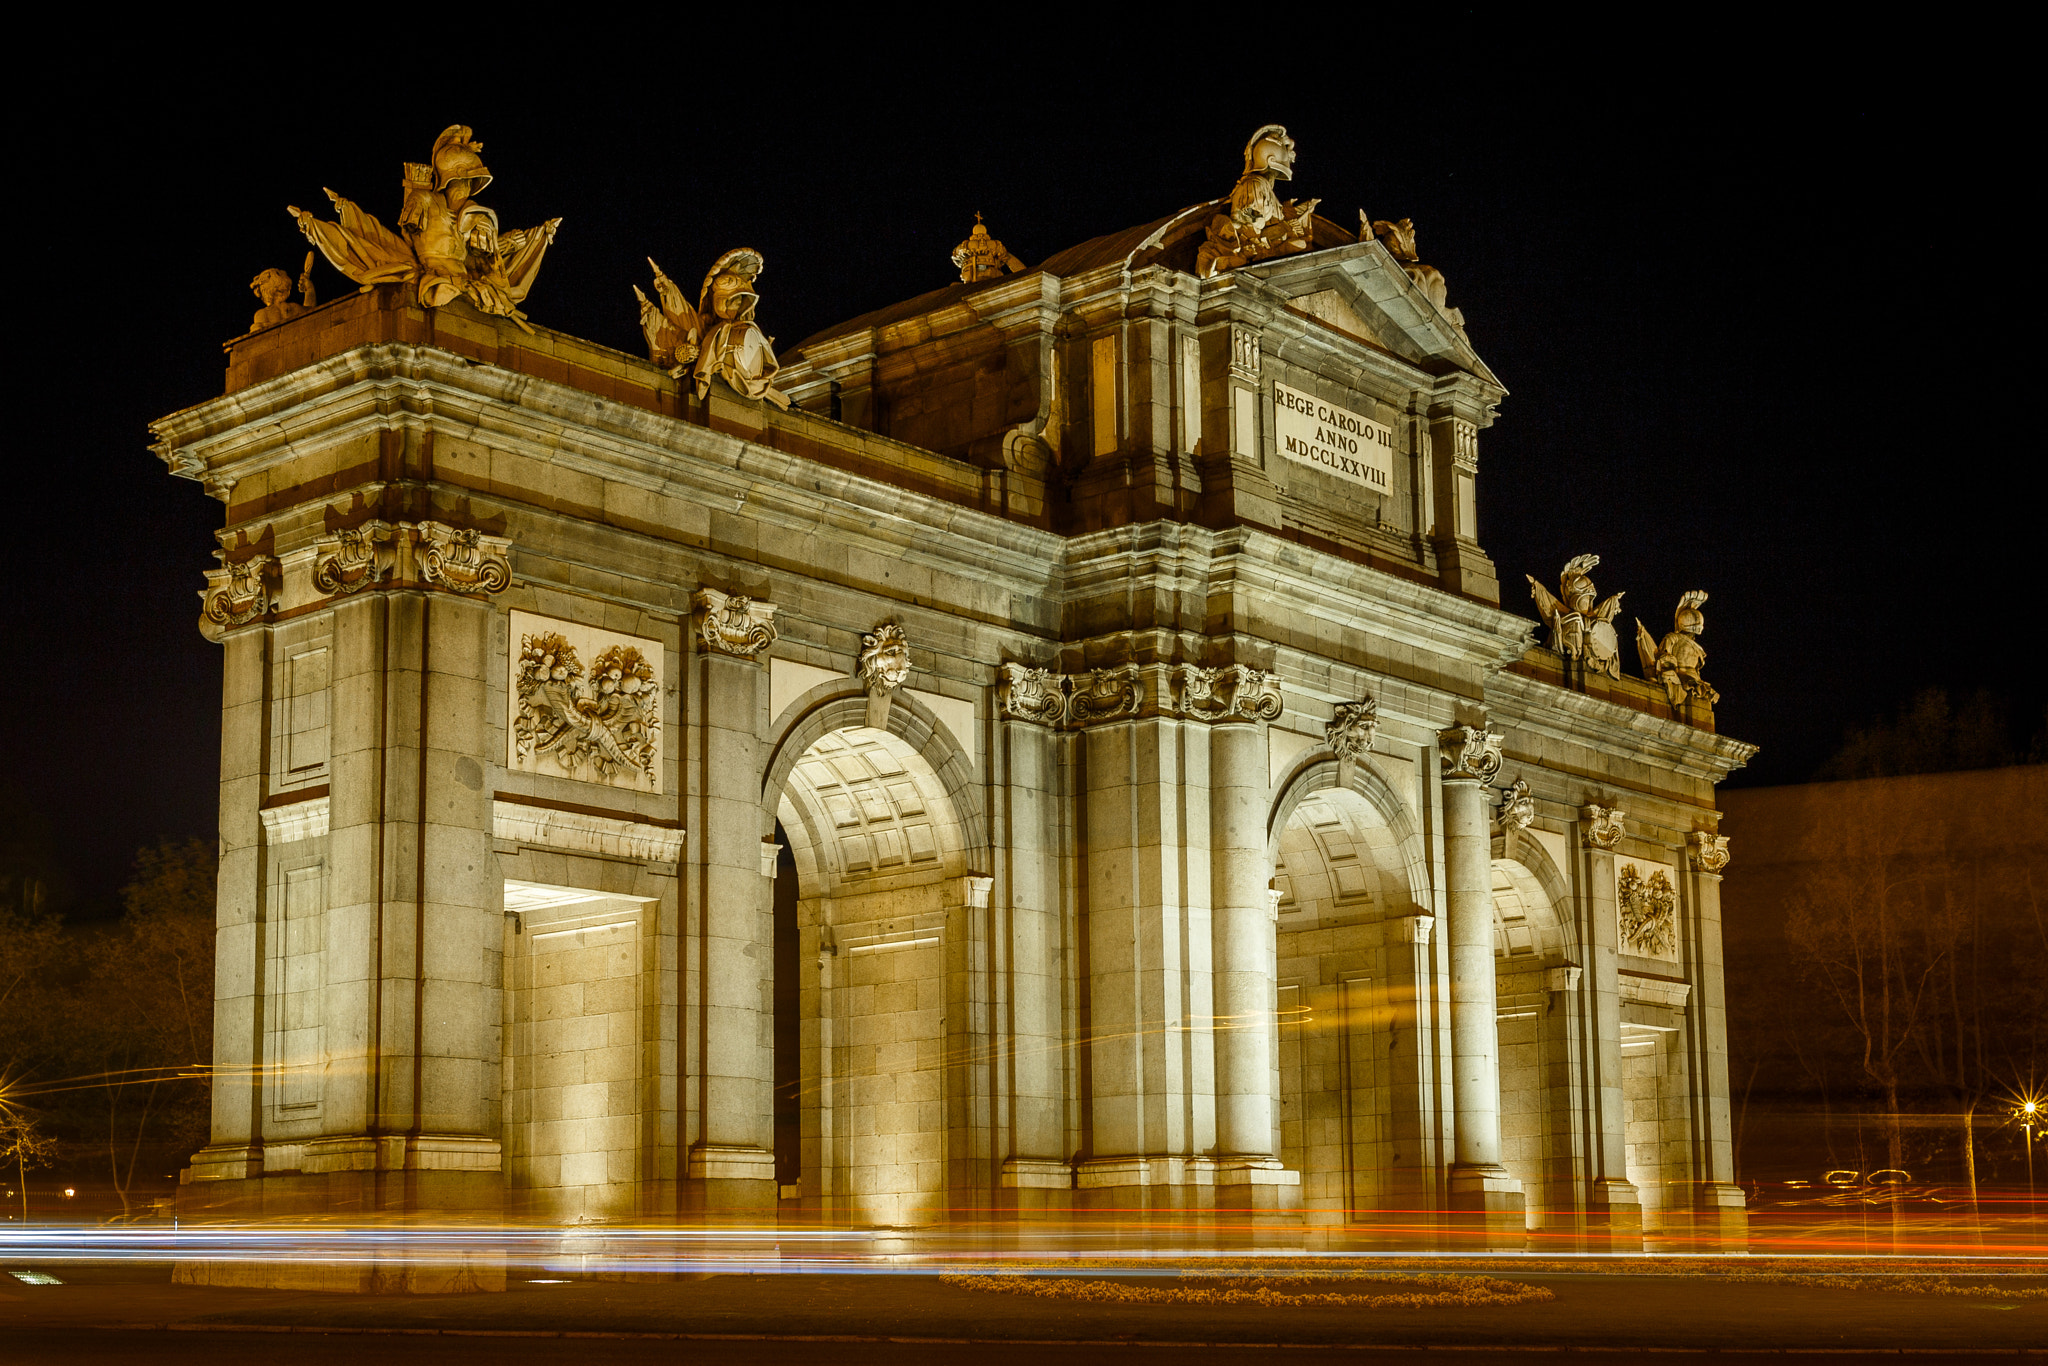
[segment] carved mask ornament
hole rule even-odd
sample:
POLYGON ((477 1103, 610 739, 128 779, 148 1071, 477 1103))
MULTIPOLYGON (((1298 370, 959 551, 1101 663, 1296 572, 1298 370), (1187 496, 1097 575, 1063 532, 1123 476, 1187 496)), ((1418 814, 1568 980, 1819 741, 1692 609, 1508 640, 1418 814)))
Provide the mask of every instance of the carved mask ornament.
POLYGON ((868 691, 893 691, 906 681, 911 671, 911 663, 904 631, 896 623, 884 623, 869 633, 864 633, 857 669, 868 691))

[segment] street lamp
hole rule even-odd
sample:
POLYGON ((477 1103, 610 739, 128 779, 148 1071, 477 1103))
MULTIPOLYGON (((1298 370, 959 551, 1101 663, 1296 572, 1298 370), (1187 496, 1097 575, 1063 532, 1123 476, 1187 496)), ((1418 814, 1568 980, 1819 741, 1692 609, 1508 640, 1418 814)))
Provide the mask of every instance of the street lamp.
POLYGON ((2042 1104, 2038 1099, 2028 1098, 2017 1108, 2016 1115, 2021 1121, 2026 1140, 2025 1144, 2029 1185, 2029 1215, 2031 1218, 2035 1197, 2035 1186, 2032 1161, 2033 1127, 2042 1121, 2042 1104))

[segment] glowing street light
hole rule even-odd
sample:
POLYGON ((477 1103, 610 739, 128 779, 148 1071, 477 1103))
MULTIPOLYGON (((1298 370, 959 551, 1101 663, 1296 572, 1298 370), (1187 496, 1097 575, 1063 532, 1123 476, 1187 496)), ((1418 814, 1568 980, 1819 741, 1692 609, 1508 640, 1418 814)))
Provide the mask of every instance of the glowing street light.
POLYGON ((2011 1114, 2022 1124, 2024 1134, 2029 1188, 2029 1210, 2030 1216, 2036 1198, 2032 1156, 2034 1138, 2033 1128, 2048 1121, 2048 1108, 2038 1096, 2027 1096, 2021 1098, 2011 1114))

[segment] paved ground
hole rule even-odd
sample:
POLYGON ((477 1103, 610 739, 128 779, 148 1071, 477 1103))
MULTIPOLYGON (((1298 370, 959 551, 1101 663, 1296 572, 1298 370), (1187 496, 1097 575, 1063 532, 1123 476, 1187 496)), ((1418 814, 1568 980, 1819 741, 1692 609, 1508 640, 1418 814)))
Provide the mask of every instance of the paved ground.
MULTIPOLYGON (((1075 1366, 1094 1361, 1298 1362, 1305 1347, 1378 1361, 1528 1361, 1527 1351, 1581 1353, 1604 1360, 1702 1361, 1722 1353, 1790 1349, 1832 1360, 1973 1360, 2034 1350, 2048 1357, 2048 1301, 2004 1302, 1674 1276, 1514 1271, 1512 1262, 1486 1268, 1493 1274, 1549 1287, 1555 1301, 1503 1307, 1371 1310, 1121 1306, 976 1293, 921 1274, 721 1275, 648 1283, 577 1280, 545 1285, 517 1279, 506 1293, 431 1297, 378 1297, 173 1286, 166 1265, 41 1264, 65 1283, 37 1286, 0 1278, 0 1362, 60 1363, 288 1361, 293 1366, 366 1362, 620 1362, 873 1363, 974 1362, 978 1366, 1054 1360, 1075 1366)), ((2048 1286, 2048 1275, 1999 1282, 2048 1286)))

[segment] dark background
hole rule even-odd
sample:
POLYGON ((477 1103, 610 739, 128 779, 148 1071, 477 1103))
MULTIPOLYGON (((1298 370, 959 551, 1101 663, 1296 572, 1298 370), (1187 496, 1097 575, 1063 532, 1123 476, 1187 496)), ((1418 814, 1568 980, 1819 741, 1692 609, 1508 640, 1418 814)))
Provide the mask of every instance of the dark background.
MULTIPOLYGON (((976 209, 1025 262, 1228 191, 1253 128, 1283 121, 1300 144, 1292 196, 1320 197, 1333 220, 1409 217, 1509 397, 1481 441, 1480 524, 1509 609, 1534 616, 1522 574, 1551 583, 1572 554, 1599 553, 1598 583, 1661 635, 1681 590, 1703 587, 1721 730, 1764 746, 1735 784, 1805 781, 1851 729, 1894 713, 1922 688, 1990 689, 2021 745, 2038 727, 2047 690, 2022 641, 2035 584, 2036 459, 2017 428, 2037 381, 2017 326, 2033 284, 2019 219, 2028 179, 1989 37, 1696 18, 1645 29, 1372 10, 1197 17, 1195 11, 967 12, 917 31, 831 31, 768 9, 674 23, 550 12, 516 48, 493 47, 491 14, 395 11, 354 31, 197 38, 111 32, 39 52, 10 98, 15 163, 8 638, 0 820, 61 863, 74 915, 106 913, 137 845, 214 830, 219 652, 193 626, 221 507, 150 454, 148 421, 220 393, 223 341, 248 328, 256 271, 297 267, 307 248, 283 206, 326 209, 325 185, 392 222, 401 173, 451 121, 473 125, 497 180, 484 195, 507 229, 566 219, 526 307, 536 323, 638 352, 633 295, 650 253, 686 284, 733 244, 765 252, 761 320, 785 350, 831 322, 943 285, 976 209)), ((353 288, 321 261, 322 298, 353 288)))

